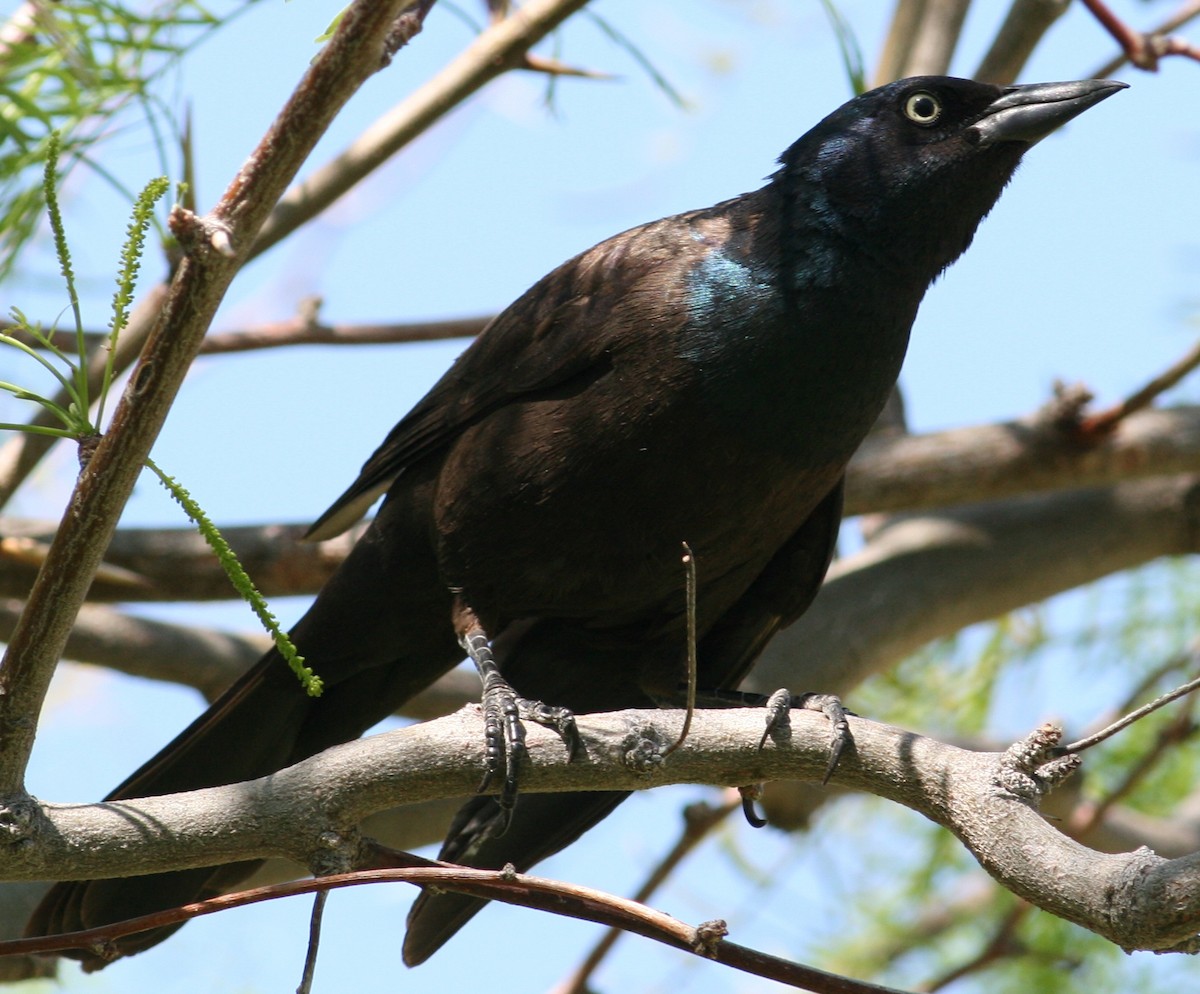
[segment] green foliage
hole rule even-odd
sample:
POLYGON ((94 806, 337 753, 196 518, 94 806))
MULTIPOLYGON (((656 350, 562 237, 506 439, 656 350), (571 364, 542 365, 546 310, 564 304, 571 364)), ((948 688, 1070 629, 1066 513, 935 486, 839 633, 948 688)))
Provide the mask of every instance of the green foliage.
MULTIPOLYGON (((17 349, 32 358, 56 380, 69 400, 67 407, 28 388, 5 382, 0 387, 19 399, 33 402, 52 414, 62 427, 9 424, 0 424, 0 429, 35 432, 81 441, 98 436, 101 416, 93 423, 89 414, 93 403, 84 362, 84 331, 68 244, 57 197, 57 164, 60 147, 58 132, 52 132, 47 139, 48 156, 43 173, 43 194, 60 266, 71 304, 77 343, 76 361, 58 348, 38 324, 30 322, 19 309, 12 309, 16 335, 0 334, 0 343, 17 349), (20 339, 21 334, 31 338, 40 348, 34 349, 20 339), (48 351, 68 373, 43 355, 41 351, 48 351)), ((110 337, 107 345, 111 357, 120 330, 124 327, 128 302, 132 295, 145 235, 154 206, 167 190, 167 180, 161 177, 150 182, 137 197, 123 250, 110 337)), ((109 363, 97 403, 101 412, 111 381, 111 362, 109 363)))
POLYGON ((59 132, 64 175, 82 161, 107 180, 119 186, 92 157, 97 145, 116 132, 114 125, 121 112, 132 105, 139 106, 165 161, 163 134, 178 132, 171 115, 153 94, 150 84, 176 64, 178 57, 229 18, 215 15, 195 0, 166 0, 140 5, 115 3, 108 0, 74 0, 70 3, 37 4, 37 15, 24 39, 8 43, 0 53, 0 281, 12 272, 21 250, 35 231, 45 205, 44 186, 35 175, 43 163, 60 156, 50 154, 53 133, 59 132))
MULTIPOLYGON (((99 438, 102 413, 97 414, 94 424, 89 415, 92 404, 84 361, 83 327, 68 243, 57 199, 57 164, 60 147, 57 131, 47 137, 48 156, 43 175, 43 193, 61 269, 70 299, 76 327, 78 351, 74 359, 60 350, 38 324, 29 322, 19 310, 13 309, 17 335, 0 334, 0 342, 22 352, 49 372, 69 399, 68 407, 15 383, 0 382, 0 387, 22 400, 32 401, 51 413, 60 423, 60 427, 0 423, 0 429, 37 432, 88 443, 99 438), (32 339, 39 348, 35 348, 20 339, 22 333, 32 339), (68 373, 41 353, 47 350, 68 373)), ((308 668, 220 532, 185 488, 148 459, 147 465, 202 533, 236 590, 251 607, 273 639, 279 651, 310 696, 320 696, 323 682, 308 668)), ((109 354, 97 404, 100 413, 112 384, 114 354, 119 334, 125 328, 154 207, 170 187, 165 176, 150 181, 136 199, 121 256, 109 335, 105 346, 109 354)))
POLYGON ((282 630, 263 596, 253 583, 227 542, 207 515, 186 489, 157 466, 153 461, 148 459, 147 465, 195 524, 216 556, 236 590, 250 606, 273 639, 278 650, 310 696, 319 697, 323 689, 322 682, 305 663, 286 633, 282 630))
MULTIPOLYGON (((98 406, 97 423, 102 423, 104 403, 112 383, 114 368, 117 339, 128 323, 129 311, 144 249, 146 233, 152 219, 154 206, 166 193, 169 185, 165 176, 148 183, 136 200, 121 255, 121 261, 113 303, 113 314, 109 325, 110 331, 106 348, 108 353, 98 406)), ((82 340, 79 349, 82 355, 82 340)))
POLYGON ((921 729, 933 734, 979 735, 985 729, 999 679, 1013 662, 1028 658, 1048 643, 1043 619, 1038 608, 1028 608, 934 643, 859 687, 854 694, 854 708, 879 720, 921 729))
POLYGON ((839 47, 845 71, 855 95, 861 95, 869 88, 861 49, 851 28, 832 0, 821 0, 822 4, 839 47))

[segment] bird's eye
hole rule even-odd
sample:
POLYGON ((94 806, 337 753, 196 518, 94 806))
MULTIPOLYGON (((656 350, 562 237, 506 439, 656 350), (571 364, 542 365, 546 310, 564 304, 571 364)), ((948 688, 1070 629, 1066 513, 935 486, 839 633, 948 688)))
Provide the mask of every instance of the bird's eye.
POLYGON ((904 105, 904 112, 906 117, 918 125, 927 126, 931 125, 938 120, 942 112, 942 104, 934 95, 926 91, 917 91, 906 98, 904 105))

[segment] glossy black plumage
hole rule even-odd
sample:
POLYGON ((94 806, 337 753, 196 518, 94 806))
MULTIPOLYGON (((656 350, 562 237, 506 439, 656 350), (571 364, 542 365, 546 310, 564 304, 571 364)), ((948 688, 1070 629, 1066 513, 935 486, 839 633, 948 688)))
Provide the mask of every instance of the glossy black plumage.
MULTIPOLYGON (((1003 88, 937 76, 894 83, 848 102, 788 149, 767 187, 713 207, 653 222, 610 239, 557 268, 502 313, 387 438, 353 486, 313 528, 316 538, 338 533, 387 492, 374 523, 292 633, 299 648, 328 684, 322 699, 307 699, 272 652, 180 736, 110 796, 129 798, 257 777, 360 733, 459 661, 462 655, 451 620, 454 589, 488 631, 505 676, 523 696, 583 712, 654 705, 674 697, 683 674, 684 608, 680 544, 688 541, 697 557, 701 688, 735 687, 773 633, 803 613, 820 585, 836 538, 845 465, 874 421, 897 377, 915 312, 929 283, 964 250, 1030 144, 1121 86, 1102 82, 1003 88)), ((507 834, 496 836, 500 809, 488 796, 468 801, 442 851, 447 858, 483 866, 527 866, 567 844, 611 810, 624 795, 562 794, 522 798, 507 834)), ((30 921, 30 935, 69 930, 185 903, 232 883, 244 867, 55 886, 30 921)), ((420 963, 481 906, 469 898, 423 895, 411 914, 405 959, 420 963)), ((136 952, 170 934, 156 931, 122 941, 120 953, 136 952)))

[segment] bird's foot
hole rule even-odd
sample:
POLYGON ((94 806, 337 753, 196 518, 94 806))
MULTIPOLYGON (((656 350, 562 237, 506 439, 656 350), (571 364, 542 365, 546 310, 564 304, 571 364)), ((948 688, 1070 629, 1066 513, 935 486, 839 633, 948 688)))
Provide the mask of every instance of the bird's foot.
POLYGON ((850 713, 835 694, 805 693, 793 696, 784 688, 773 693, 766 701, 766 727, 758 748, 764 748, 767 739, 786 727, 791 709, 813 710, 825 714, 831 723, 831 734, 829 756, 822 784, 827 784, 836 770, 841 757, 852 738, 847 717, 850 713))
POLYGON ((483 705, 485 745, 485 772, 478 789, 482 793, 500 779, 501 785, 497 800, 503 814, 500 835, 507 829, 517 798, 520 769, 528 754, 523 722, 532 722, 554 730, 565 743, 571 760, 577 757, 582 745, 573 713, 567 709, 521 698, 500 675, 491 656, 489 646, 486 657, 490 666, 484 679, 483 705))
POLYGON ((497 800, 501 809, 502 819, 499 834, 507 830, 517 798, 520 766, 528 755, 523 722, 528 721, 553 729, 566 745, 571 759, 576 758, 583 748, 573 713, 569 710, 521 698, 501 675, 485 631, 472 611, 464 606, 455 614, 460 625, 459 642, 475 664, 483 685, 482 701, 485 745, 485 770, 478 791, 486 791, 498 780, 502 782, 497 800))
POLYGON ((768 739, 786 731, 790 712, 795 709, 819 711, 829 718, 832 728, 829 757, 822 783, 827 784, 835 771, 846 748, 853 740, 846 718, 854 713, 845 708, 838 696, 811 692, 793 695, 786 689, 777 690, 768 697, 760 694, 726 689, 705 690, 698 694, 697 701, 704 706, 724 708, 737 707, 758 707, 766 709, 766 727, 758 745, 761 750, 768 739))

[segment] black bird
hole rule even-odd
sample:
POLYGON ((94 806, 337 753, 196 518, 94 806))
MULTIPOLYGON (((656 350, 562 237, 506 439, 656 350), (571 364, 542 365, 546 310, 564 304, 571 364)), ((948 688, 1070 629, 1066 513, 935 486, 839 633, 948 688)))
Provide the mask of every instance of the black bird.
MULTIPOLYGON (((607 240, 552 271, 496 318, 367 461, 358 480, 313 527, 314 538, 329 538, 357 520, 380 494, 388 494, 372 524, 291 634, 327 685, 322 698, 308 698, 273 650, 171 743, 108 797, 125 800, 259 777, 360 734, 452 667, 469 647, 489 686, 491 770, 511 787, 520 752, 519 728, 502 713, 515 707, 492 666, 523 695, 580 713, 676 701, 684 671, 685 613, 679 548, 688 541, 698 564, 699 687, 735 688, 771 636, 806 610, 824 577, 838 531, 844 470, 895 384, 918 306, 929 284, 963 252, 1029 146, 1124 84, 1096 81, 1001 87, 941 76, 895 82, 850 100, 789 148, 765 187, 722 204, 643 225, 607 240)), ((624 793, 525 795, 511 814, 492 796, 470 800, 452 827, 441 856, 479 866, 524 868, 567 845, 621 802, 624 793)), ((56 884, 32 917, 27 934, 42 935, 99 925, 197 900, 230 886, 253 868, 242 864, 129 878, 56 884)), ((425 960, 482 905, 469 897, 422 894, 411 913, 404 955, 410 965, 425 960)), ((138 952, 171 934, 165 928, 118 941, 114 956, 138 952)), ((76 954, 94 969, 107 961, 87 950, 76 954)))

